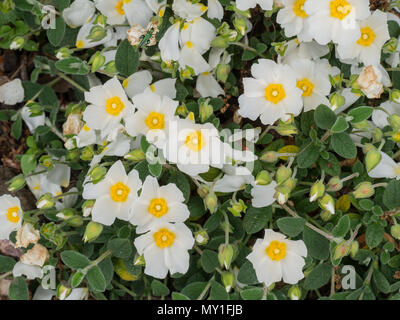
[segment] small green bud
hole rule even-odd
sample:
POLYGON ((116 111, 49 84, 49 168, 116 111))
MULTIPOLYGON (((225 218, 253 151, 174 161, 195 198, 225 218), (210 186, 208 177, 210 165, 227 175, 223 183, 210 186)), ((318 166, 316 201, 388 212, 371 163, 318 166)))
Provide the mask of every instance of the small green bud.
POLYGON ((203 184, 202 186, 201 184, 199 188, 198 186, 197 192, 200 197, 204 199, 208 194, 210 189, 208 185, 203 184))
POLYGON ((39 104, 35 102, 27 103, 27 107, 29 108, 29 111, 32 117, 42 115, 44 110, 44 108, 39 104))
POLYGON ((137 266, 145 266, 146 264, 144 257, 144 255, 140 255, 136 254, 134 261, 134 265, 137 266))
POLYGON ((218 253, 218 258, 221 267, 225 267, 226 271, 227 270, 229 269, 235 255, 235 249, 232 244, 222 244, 219 246, 218 253))
POLYGON ((91 57, 90 61, 92 65, 91 66, 91 72, 94 73, 98 70, 104 65, 105 61, 105 57, 98 51, 91 57))
POLYGON ((327 193, 324 196, 318 200, 319 205, 321 209, 328 211, 331 215, 335 214, 335 203, 334 198, 327 193))
POLYGON ((376 149, 374 145, 370 143, 368 143, 364 145, 363 146, 362 150, 364 154, 366 154, 371 150, 376 149))
POLYGON ((189 112, 185 104, 184 103, 180 105, 179 105, 176 111, 177 115, 181 116, 185 118, 188 116, 189 112))
POLYGON ((328 182, 327 187, 327 191, 331 192, 335 192, 339 191, 343 188, 343 184, 340 178, 336 176, 334 177, 332 177, 328 182))
POLYGON ((282 136, 291 136, 297 134, 298 134, 298 130, 294 123, 289 124, 282 122, 284 121, 279 120, 278 125, 275 130, 282 136))
POLYGON ((62 284, 59 284, 56 291, 56 297, 60 300, 64 300, 71 294, 72 290, 71 288, 67 287, 62 284))
POLYGON ((89 175, 93 184, 95 184, 102 180, 106 174, 107 173, 107 169, 105 167, 96 165, 93 169, 92 168, 89 172, 89 175))
POLYGON ((396 224, 391 227, 391 234, 395 239, 400 240, 400 224, 396 224))
POLYGON ((99 25, 94 25, 91 29, 88 36, 86 38, 92 41, 88 41, 90 42, 96 42, 102 40, 107 34, 107 30, 103 27, 99 25))
POLYGON ((183 82, 188 79, 188 80, 192 80, 194 75, 195 75, 194 70, 190 67, 186 66, 186 68, 180 70, 180 78, 182 82, 183 82))
POLYGON ((62 48, 56 50, 56 55, 57 59, 61 60, 70 57, 72 55, 73 51, 66 47, 62 47, 62 48))
POLYGON ((16 50, 21 49, 24 45, 25 41, 24 37, 18 36, 12 40, 12 41, 10 45, 10 50, 16 50))
POLYGON ((364 120, 360 122, 355 124, 352 124, 353 127, 359 130, 368 131, 371 129, 371 124, 367 121, 369 120, 364 120))
POLYGON ((345 98, 340 94, 336 92, 331 95, 329 100, 330 102, 331 108, 332 110, 336 110, 343 106, 345 103, 345 98))
POLYGON ((284 182, 289 179, 292 174, 292 170, 289 168, 282 165, 278 168, 278 169, 276 173, 276 181, 278 185, 282 184, 284 182))
POLYGON ((391 133, 391 135, 390 139, 395 142, 398 143, 400 142, 400 131, 395 131, 391 133))
POLYGON ((235 216, 240 217, 241 215, 241 213, 243 213, 246 211, 247 207, 242 199, 238 199, 240 200, 235 202, 231 201, 231 207, 228 208, 229 211, 235 216))
POLYGON ((218 199, 214 192, 210 193, 208 193, 204 200, 205 207, 209 210, 211 214, 215 213, 217 209, 218 205, 218 199))
POLYGON ((13 192, 20 190, 25 187, 26 183, 26 181, 23 174, 19 174, 7 182, 9 185, 7 189, 8 191, 13 192))
POLYGON ((262 170, 257 174, 255 182, 256 185, 267 185, 271 183, 272 182, 272 178, 269 172, 265 170, 262 170))
POLYGON ((83 241, 86 243, 87 242, 91 242, 95 240, 99 237, 103 230, 103 225, 99 223, 93 222, 95 221, 91 221, 87 224, 86 229, 83 237, 83 241))
POLYGON ((224 49, 228 47, 229 46, 229 42, 225 37, 221 36, 217 36, 211 43, 211 46, 214 47, 224 49))
POLYGON ((400 115, 397 114, 393 114, 389 116, 388 119, 389 124, 391 125, 394 130, 399 130, 400 128, 400 115))
POLYGON ((94 154, 94 151, 92 146, 86 146, 82 151, 80 156, 81 160, 85 161, 89 161, 93 158, 94 154))
POLYGON ((231 68, 229 64, 219 64, 217 67, 216 72, 216 76, 217 80, 223 82, 221 83, 226 83, 227 80, 231 70, 231 68))
POLYGON ((350 251, 350 255, 353 259, 357 253, 359 249, 359 242, 355 240, 351 244, 350 251))
POLYGON ((117 71, 115 63, 115 61, 114 60, 107 62, 104 66, 104 71, 110 74, 115 74, 117 71))
POLYGON ((269 163, 274 163, 278 161, 279 154, 277 152, 273 151, 267 151, 260 156, 260 160, 269 163))
POLYGON ((286 51, 288 47, 287 42, 272 42, 271 45, 272 45, 274 49, 277 54, 283 57, 284 56, 286 51))
POLYGON ((301 297, 302 292, 300 287, 296 285, 293 286, 292 285, 288 291, 288 297, 292 300, 299 300, 301 297))
POLYGON ((369 172, 377 166, 381 160, 382 156, 380 152, 375 148, 368 151, 365 157, 365 161, 367 172, 369 172))
POLYGON ((320 215, 322 220, 325 222, 326 222, 332 219, 333 215, 328 211, 327 210, 323 210, 320 215))
POLYGON ((351 245, 347 241, 343 241, 336 245, 334 256, 334 260, 337 260, 342 258, 346 256, 350 253, 351 245))
POLYGON ((396 38, 392 37, 388 42, 387 41, 383 47, 383 52, 387 54, 391 54, 395 53, 398 45, 398 40, 396 38))
POLYGON ((64 220, 70 219, 72 217, 76 214, 75 210, 71 208, 63 208, 59 213, 58 212, 56 216, 61 219, 64 220))
POLYGON ((324 195, 325 191, 325 187, 322 181, 320 180, 319 180, 312 185, 309 196, 310 197, 309 201, 312 202, 318 199, 324 195))
POLYGON ((289 192, 289 193, 293 191, 297 185, 297 179, 290 178, 288 179, 283 183, 282 184, 281 186, 286 187, 289 192))
POLYGON ((200 120, 203 124, 204 123, 212 116, 214 111, 212 105, 211 105, 207 102, 202 102, 199 107, 199 112, 200 120))
POLYGON ((129 152, 129 153, 124 156, 124 160, 125 159, 135 162, 139 162, 146 159, 146 156, 144 152, 140 149, 136 149, 129 152))
POLYGON ((234 286, 235 284, 235 276, 233 272, 231 271, 224 271, 221 273, 221 277, 222 283, 223 284, 225 288, 227 293, 229 293, 234 286))
POLYGON ((77 215, 74 216, 67 220, 67 224, 71 226, 76 228, 82 226, 83 224, 83 218, 81 216, 77 215))
POLYGON ((47 209, 51 208, 55 205, 55 201, 51 193, 45 193, 45 194, 41 196, 39 200, 37 201, 36 205, 38 209, 47 209))
POLYGON ((247 28, 246 20, 244 18, 237 15, 236 14, 233 23, 234 26, 238 33, 242 36, 243 36, 246 34, 247 28))
POLYGON ((84 217, 88 217, 90 215, 94 205, 95 201, 96 200, 86 200, 82 205, 82 212, 84 217))
POLYGON ((48 168, 51 168, 53 165, 53 161, 52 157, 48 155, 45 155, 41 157, 40 156, 39 163, 48 168))
POLYGON ((206 230, 202 229, 198 231, 197 230, 194 234, 194 236, 196 243, 196 244, 201 245, 205 245, 207 244, 209 240, 209 236, 206 230))
POLYGON ((379 142, 381 141, 383 137, 383 133, 382 130, 376 127, 372 129, 371 134, 373 143, 379 142))
POLYGON ((75 161, 79 159, 80 153, 78 149, 71 149, 73 150, 68 150, 68 152, 66 156, 66 160, 71 161, 75 161))
POLYGON ((390 93, 390 101, 397 103, 400 103, 400 89, 393 89, 390 93))
POLYGON ((282 190, 277 190, 275 194, 274 193, 274 197, 278 202, 281 205, 285 204, 289 198, 290 194, 290 192, 284 188, 279 188, 282 190))
POLYGON ((354 191, 353 192, 353 196, 357 199, 363 199, 368 198, 374 195, 375 193, 374 187, 373 187, 371 182, 361 182, 356 186, 354 191))

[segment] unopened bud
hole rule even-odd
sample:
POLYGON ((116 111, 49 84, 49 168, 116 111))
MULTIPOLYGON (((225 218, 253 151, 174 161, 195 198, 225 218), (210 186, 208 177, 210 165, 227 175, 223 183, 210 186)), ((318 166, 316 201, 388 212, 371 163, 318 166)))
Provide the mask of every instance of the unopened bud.
POLYGON ((223 284, 225 288, 227 293, 229 293, 234 285, 235 285, 235 276, 233 272, 231 271, 225 271, 221 273, 221 277, 222 283, 223 284))
POLYGON ((391 54, 395 53, 398 45, 398 40, 396 38, 392 37, 389 41, 387 41, 383 47, 383 52, 387 54, 391 54))
POLYGON ((241 215, 241 213, 243 213, 246 211, 247 207, 242 199, 239 199, 239 201, 234 201, 236 202, 231 201, 231 205, 233 205, 227 209, 233 214, 233 216, 240 217, 241 215))
POLYGON ((117 71, 115 63, 115 61, 114 60, 107 62, 104 66, 104 71, 110 74, 115 74, 117 71))
POLYGON ((366 131, 370 130, 371 126, 370 122, 368 120, 364 120, 362 121, 351 125, 356 129, 366 131))
POLYGON ((60 300, 65 300, 71 293, 72 289, 63 285, 64 284, 59 284, 56 291, 56 297, 60 300))
POLYGON ((361 182, 356 186, 354 191, 353 192, 353 196, 357 199, 363 199, 368 198, 374 195, 375 193, 374 187, 373 187, 371 182, 361 182))
POLYGON ((244 36, 246 33, 247 28, 246 21, 244 18, 236 15, 234 19, 233 24, 235 28, 238 32, 240 35, 244 36))
POLYGON ((194 233, 194 237, 196 242, 196 244, 201 245, 206 245, 208 243, 209 237, 208 233, 203 229, 200 230, 194 233))
POLYGON ((391 125, 393 129, 398 130, 400 129, 400 115, 397 114, 393 114, 389 116, 388 119, 389 124, 391 125))
POLYGON ((350 251, 350 255, 353 259, 355 257, 358 252, 359 248, 359 242, 355 240, 351 244, 350 251))
POLYGON ((377 166, 381 160, 382 156, 380 152, 376 148, 369 150, 365 157, 365 161, 367 172, 369 172, 377 166))
POLYGON ((12 40, 12 41, 10 45, 10 50, 16 50, 21 49, 24 45, 25 41, 24 37, 18 36, 12 40))
POLYGON ((91 72, 93 73, 100 69, 104 64, 105 62, 105 57, 98 51, 91 57, 90 61, 92 65, 91 66, 91 72))
POLYGON ((371 130, 371 132, 372 142, 374 143, 379 142, 381 141, 383 137, 383 133, 381 129, 376 127, 371 130))
POLYGON ((123 159, 131 160, 129 161, 139 162, 147 158, 146 157, 145 153, 140 149, 136 149, 131 151, 123 157, 125 158, 123 159))
POLYGON ((134 265, 137 266, 145 266, 146 262, 145 261, 144 255, 139 255, 137 253, 134 259, 134 265))
POLYGON ((289 198, 290 194, 288 191, 282 190, 278 190, 274 195, 274 197, 280 205, 282 205, 286 203, 289 198))
POLYGON ((284 182, 289 179, 292 174, 292 170, 289 168, 282 165, 278 168, 278 169, 276 173, 276 181, 278 185, 283 183, 284 182))
POLYGON ((102 180, 106 174, 107 172, 106 168, 102 166, 95 166, 94 168, 89 171, 89 175, 93 184, 95 184, 102 180))
POLYGON ((107 30, 103 27, 99 25, 94 25, 91 29, 89 35, 85 38, 92 40, 91 42, 96 42, 102 40, 107 34, 107 30))
POLYGON ((218 205, 218 199, 214 192, 210 193, 208 193, 204 200, 205 207, 211 212, 209 213, 215 213, 217 209, 218 205))
POLYGON ((262 170, 257 174, 255 182, 256 185, 267 185, 271 183, 272 182, 272 178, 269 172, 265 170, 262 170))
POLYGON ((313 184, 310 190, 309 201, 311 202, 315 201, 324 195, 325 191, 325 187, 322 181, 320 180, 313 184))
POLYGON ((84 161, 89 161, 93 158, 94 154, 94 151, 92 146, 87 146, 82 150, 80 158, 84 161))
POLYGON ((343 187, 343 184, 340 178, 336 176, 334 177, 332 177, 328 182, 327 187, 327 191, 334 192, 340 191, 343 187))
POLYGON ((235 249, 232 244, 222 244, 219 246, 218 253, 218 258, 221 267, 225 267, 226 271, 227 270, 229 269, 234 257, 235 253, 235 249))
POLYGON ((333 197, 326 193, 323 197, 318 200, 319 205, 321 209, 328 211, 331 215, 335 214, 335 202, 333 198, 333 197))
POLYGON ((299 286, 295 285, 291 287, 290 288, 288 291, 288 297, 292 300, 299 300, 301 297, 301 288, 299 286))
POLYGON ((55 203, 54 199, 51 193, 47 193, 43 195, 42 195, 38 201, 37 201, 36 205, 38 209, 48 209, 53 207, 55 203))
POLYGON ((332 94, 329 100, 330 102, 331 108, 332 110, 336 110, 341 107, 345 104, 345 98, 340 94, 336 92, 332 94))
POLYGON ((341 241, 336 247, 334 253, 334 260, 337 260, 342 258, 346 256, 350 253, 351 245, 346 241, 341 241))
POLYGON ((87 224, 86 229, 83 237, 83 241, 86 243, 87 242, 91 242, 95 240, 99 237, 103 230, 103 225, 99 223, 93 222, 95 221, 91 221, 87 224))
POLYGON ((320 215, 321 219, 325 222, 326 222, 331 220, 333 216, 329 211, 325 210, 323 210, 320 215))
POLYGON ((395 131, 391 133, 391 140, 397 143, 399 143, 400 141, 400 131, 395 131))
POLYGON ((278 161, 279 155, 277 152, 273 151, 267 151, 260 156, 260 160, 269 163, 274 163, 278 161))
POLYGON ((7 189, 7 190, 11 192, 15 192, 22 189, 26 185, 26 181, 23 174, 19 174, 7 182, 9 185, 7 189))
POLYGON ((291 136, 297 134, 298 134, 298 130, 296 126, 293 123, 289 124, 282 122, 284 121, 279 120, 278 125, 275 129, 281 136, 291 136))
POLYGON ((27 106, 29 109, 30 114, 34 117, 34 116, 38 116, 43 114, 44 108, 39 104, 35 102, 31 103, 28 103, 27 106))
POLYGON ((53 166, 53 162, 52 157, 48 155, 46 155, 42 156, 39 160, 39 163, 48 168, 51 168, 53 166))
POLYGON ((396 224, 391 227, 391 234, 395 239, 400 240, 400 224, 396 224))
POLYGON ((176 111, 177 114, 183 117, 187 117, 187 116, 189 112, 185 104, 184 103, 180 105, 179 105, 176 111))
POLYGON ((217 80, 223 82, 221 83, 226 83, 227 80, 230 73, 231 69, 230 65, 226 64, 219 64, 217 67, 216 72, 216 76, 217 80))
POLYGON ((59 48, 61 49, 56 50, 56 58, 60 60, 70 57, 73 52, 73 51, 66 47, 59 48))
POLYGON ((284 56, 288 46, 287 43, 288 42, 274 42, 270 44, 273 46, 273 47, 276 53, 281 56, 284 56))
POLYGON ((229 46, 229 42, 225 37, 221 36, 217 36, 211 43, 211 46, 214 47, 224 49, 228 47, 229 46))
POLYGON ((397 103, 400 103, 400 89, 393 89, 390 93, 390 101, 397 103))
POLYGON ((88 217, 90 215, 94 205, 95 201, 96 200, 86 200, 82 205, 82 212, 84 217, 88 217))
POLYGON ((208 194, 210 189, 208 185, 203 184, 202 186, 201 184, 199 188, 198 186, 197 192, 200 197, 204 199, 208 194))
POLYGON ((200 120, 203 124, 204 123, 212 116, 214 111, 212 105, 211 105, 207 102, 203 102, 202 104, 201 102, 199 109, 199 114, 200 120))

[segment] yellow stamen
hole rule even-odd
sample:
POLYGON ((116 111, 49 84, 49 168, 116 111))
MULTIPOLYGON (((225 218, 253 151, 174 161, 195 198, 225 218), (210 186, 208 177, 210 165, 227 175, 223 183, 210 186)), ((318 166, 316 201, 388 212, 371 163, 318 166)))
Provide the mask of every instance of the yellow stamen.
POLYGON ((155 198, 151 200, 151 201, 148 208, 148 212, 157 218, 159 218, 163 216, 167 213, 169 209, 166 200, 163 198, 155 198))
POLYGON ((6 218, 12 223, 18 223, 20 219, 19 214, 19 207, 17 206, 12 207, 8 208, 6 215, 6 218))
POLYGON ((175 233, 172 232, 165 228, 161 228, 153 235, 155 242, 158 247, 162 249, 168 247, 172 246, 173 243, 175 238, 175 233))
POLYGON ((331 17, 336 18, 340 20, 342 20, 351 12, 352 8, 352 6, 345 0, 335 0, 330 2, 330 13, 331 17))
POLYGON ((193 44, 191 41, 187 41, 185 44, 185 46, 186 46, 191 49, 191 47, 192 49, 194 45, 193 44))
POLYGON ((78 40, 76 43, 76 48, 83 48, 84 46, 84 42, 82 40, 78 40))
POLYGON ((185 145, 187 147, 192 151, 195 152, 197 152, 204 148, 205 144, 205 140, 201 132, 202 131, 196 130, 198 131, 193 131, 186 136, 185 145))
POLYGON ((368 47, 369 46, 373 43, 376 37, 376 36, 373 30, 369 27, 364 27, 360 29, 361 33, 361 36, 357 42, 359 45, 368 47))
POLYGON ((122 84, 124 88, 128 88, 127 87, 129 83, 129 78, 126 78, 123 82, 122 84))
POLYGON ((120 15, 124 15, 125 13, 123 9, 123 7, 124 1, 120 0, 122 1, 119 1, 115 7, 116 10, 120 15))
POLYGON ((145 118, 145 123, 150 130, 160 129, 164 129, 165 125, 164 116, 165 115, 157 112, 150 112, 146 119, 145 118))
POLYGON ((126 201, 128 197, 130 192, 130 188, 128 186, 121 182, 119 182, 111 186, 110 191, 110 196, 113 201, 118 202, 124 202, 126 201))
POLYGON ((106 100, 106 112, 113 116, 118 116, 125 107, 124 103, 121 100, 118 96, 115 96, 106 100))
POLYGON ((282 84, 271 84, 266 87, 265 90, 265 99, 275 104, 277 104, 281 101, 286 97, 286 94, 284 88, 282 84))
POLYGON ((265 250, 265 251, 270 258, 271 259, 275 261, 279 261, 285 258, 286 254, 286 245, 285 243, 274 240, 275 241, 271 241, 269 245, 265 250))
POLYGON ((303 92, 302 96, 308 97, 312 95, 314 87, 314 85, 309 79, 305 78, 297 82, 297 86, 300 90, 304 91, 303 92))
POLYGON ((83 126, 83 130, 87 132, 91 131, 90 130, 90 129, 86 124, 83 126))
POLYGON ((294 2, 293 9, 294 13, 299 17, 304 18, 308 17, 308 15, 305 11, 304 9, 304 5, 306 1, 307 0, 297 0, 294 2))
POLYGON ((154 92, 155 92, 155 86, 156 85, 152 84, 150 86, 151 91, 154 92))

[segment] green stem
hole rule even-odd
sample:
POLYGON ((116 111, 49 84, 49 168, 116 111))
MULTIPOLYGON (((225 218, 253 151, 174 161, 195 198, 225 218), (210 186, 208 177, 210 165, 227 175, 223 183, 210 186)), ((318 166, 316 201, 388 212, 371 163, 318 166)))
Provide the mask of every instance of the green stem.
POLYGON ((211 286, 211 282, 214 280, 215 276, 213 276, 208 282, 206 286, 200 294, 197 299, 198 300, 202 300, 207 293, 211 286))
POLYGON ((239 42, 234 42, 230 44, 238 46, 244 49, 245 50, 250 51, 254 53, 260 57, 263 58, 267 58, 262 54, 260 53, 255 49, 243 43, 239 42))
POLYGON ((50 128, 52 132, 56 135, 64 142, 68 141, 67 140, 61 132, 51 123, 50 119, 46 117, 45 120, 45 124, 50 128))
POLYGON ((13 273, 12 272, 12 271, 5 273, 1 275, 0 276, 0 280, 3 279, 4 279, 13 273))
POLYGON ((126 287, 115 280, 112 280, 112 284, 114 285, 128 294, 134 298, 136 298, 137 295, 132 291, 126 287))
POLYGON ((83 92, 87 92, 88 91, 76 82, 67 76, 63 73, 61 72, 57 72, 57 74, 58 76, 66 81, 78 89, 83 92))

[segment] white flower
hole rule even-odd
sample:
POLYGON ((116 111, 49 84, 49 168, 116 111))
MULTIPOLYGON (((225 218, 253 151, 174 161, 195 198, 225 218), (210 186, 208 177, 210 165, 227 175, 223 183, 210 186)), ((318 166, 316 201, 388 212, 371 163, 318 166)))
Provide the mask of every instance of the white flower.
POLYGON ((265 10, 272 10, 273 6, 273 0, 236 0, 236 7, 240 10, 245 10, 256 7, 257 4, 259 4, 262 9, 265 10))
POLYGON ((24 225, 17 231, 16 240, 16 246, 20 248, 23 247, 28 247, 29 244, 35 244, 39 241, 40 237, 40 235, 39 231, 34 228, 32 224, 28 223, 24 223, 24 225))
POLYGON ((84 185, 83 196, 84 199, 96 199, 92 212, 92 220, 107 226, 112 225, 116 218, 127 221, 129 218, 129 211, 133 202, 137 197, 137 193, 143 183, 140 181, 138 172, 134 169, 127 175, 124 167, 121 161, 117 161, 109 169, 103 180, 95 184, 90 182, 84 185))
MULTIPOLYGON (((61 194, 61 189, 60 185, 52 182, 48 179, 48 175, 45 171, 45 173, 37 174, 30 176, 29 175, 26 179, 27 184, 34 196, 38 199, 44 194, 46 193, 50 193, 54 196, 57 196, 61 194)), ((47 168, 40 166, 38 166, 35 172, 38 172, 43 170, 47 168)))
MULTIPOLYGON (((119 0, 96 0, 95 3, 96 8, 107 18, 107 23, 111 25, 120 24, 124 24, 125 20, 124 2, 128 2, 127 1, 119 0)), ((140 1, 142 0, 137 0, 140 1)))
POLYGON ((79 133, 75 137, 76 144, 78 148, 81 148, 96 143, 99 139, 98 134, 97 136, 96 130, 92 129, 85 124, 84 124, 82 128, 79 133))
POLYGON ((331 85, 329 77, 330 70, 329 69, 329 64, 327 60, 315 60, 315 61, 304 59, 298 59, 291 62, 292 69, 296 71, 297 86, 302 92, 304 107, 304 112, 316 109, 320 104, 329 105, 329 101, 327 97, 330 93, 331 89, 331 85))
POLYGON ((312 36, 309 31, 309 24, 308 15, 304 9, 304 5, 307 0, 283 0, 284 9, 279 10, 277 17, 277 21, 284 29, 286 37, 290 37, 297 36, 300 41, 312 41, 312 36))
POLYGON ((21 109, 21 116, 28 128, 31 133, 34 133, 35 129, 39 126, 41 126, 45 125, 45 116, 44 111, 41 115, 35 116, 31 116, 30 112, 29 107, 25 106, 21 109))
MULTIPOLYGON (((294 60, 299 59, 310 59, 315 60, 320 58, 326 55, 330 52, 328 45, 321 45, 314 41, 306 42, 300 42, 297 38, 287 42, 287 47, 283 57, 279 55, 278 58, 278 63, 289 63, 294 60)), ((340 71, 338 69, 338 74, 340 71)))
POLYGON ((400 164, 395 162, 392 158, 385 153, 381 151, 381 156, 382 156, 381 160, 377 166, 368 173, 369 176, 373 178, 377 178, 400 179, 400 164))
POLYGON ((113 34, 111 29, 106 29, 106 32, 105 37, 99 40, 95 41, 92 40, 87 38, 90 34, 91 31, 94 26, 99 26, 103 27, 105 26, 95 23, 96 17, 95 17, 89 22, 84 24, 80 29, 78 33, 75 45, 77 49, 90 48, 104 44, 112 39, 113 34))
POLYGON ((147 176, 142 188, 141 194, 138 200, 134 202, 131 211, 131 215, 130 222, 137 227, 135 232, 140 233, 147 232, 156 221, 177 222, 184 222, 189 217, 190 213, 186 204, 184 204, 184 198, 182 193, 175 184, 171 183, 165 186, 160 187, 156 178, 149 176, 147 176))
POLYGON ((0 86, 0 102, 5 104, 8 105, 14 105, 23 101, 24 99, 24 88, 23 88, 21 80, 17 78, 4 84, 0 86))
POLYGON ((224 10, 222 5, 219 0, 208 0, 208 6, 207 17, 211 18, 211 19, 215 18, 221 21, 224 15, 224 10))
POLYGON ((41 285, 39 286, 38 286, 32 298, 32 300, 52 300, 52 297, 56 295, 56 293, 54 290, 44 289, 42 285, 41 285))
POLYGON ((292 115, 297 116, 301 111, 303 106, 302 97, 302 91, 296 85, 296 75, 290 66, 278 64, 271 60, 261 59, 251 67, 251 73, 254 78, 243 78, 244 92, 239 98, 239 115, 248 118, 254 121, 259 117, 264 125, 272 124, 279 119, 286 120, 292 115))
POLYGON ((91 19, 95 12, 95 7, 93 2, 88 0, 76 0, 67 8, 63 10, 62 15, 66 23, 72 28, 79 27, 86 23, 91 19))
POLYGON ((128 96, 132 98, 136 95, 150 90, 152 92, 161 96, 166 96, 174 100, 176 96, 176 89, 175 87, 176 79, 168 78, 162 79, 152 83, 152 77, 151 73, 147 70, 143 70, 133 74, 124 80, 122 84, 128 96))
POLYGON ((137 110, 131 117, 127 118, 125 126, 128 133, 132 136, 136 136, 140 134, 146 135, 147 140, 151 143, 154 143, 157 147, 161 147, 168 136, 170 122, 174 117, 176 109, 179 103, 166 96, 161 97, 150 90, 136 96, 131 100, 137 110))
POLYGON ((377 9, 372 15, 365 20, 361 21, 360 28, 361 35, 359 39, 349 44, 339 44, 337 47, 337 51, 341 59, 354 59, 356 58, 365 65, 375 65, 380 63, 381 53, 382 48, 386 41, 390 39, 387 21, 387 14, 377 9))
MULTIPOLYGON (((245 185, 251 184, 254 180, 254 178, 247 169, 247 174, 237 175, 231 174, 227 174, 227 173, 220 179, 216 182, 214 186, 214 192, 230 193, 242 190, 247 186, 245 185)), ((246 169, 244 166, 243 169, 246 169)))
POLYGON ((159 42, 158 46, 160 50, 161 57, 163 61, 168 61, 172 60, 177 61, 180 55, 179 41, 180 29, 180 22, 178 21, 169 27, 162 38, 159 42))
POLYGON ((196 84, 196 89, 200 94, 203 97, 211 97, 215 98, 219 96, 220 95, 225 95, 225 91, 223 89, 219 84, 211 72, 203 72, 197 77, 196 84))
POLYGON ((258 281, 263 283, 267 286, 282 280, 286 283, 291 284, 295 284, 305 277, 302 270, 305 264, 304 257, 307 257, 307 249, 303 241, 301 240, 294 241, 286 239, 286 236, 280 233, 275 232, 268 228, 265 232, 264 239, 257 239, 252 251, 246 258, 252 263, 256 273, 258 281))
POLYGON ((162 1, 155 6, 153 10, 148 6, 149 1, 139 0, 123 0, 124 5, 123 6, 123 10, 129 23, 131 26, 135 25, 139 25, 145 28, 148 24, 153 16, 153 11, 156 13, 161 6, 165 5, 166 1, 162 1))
POLYGON ((207 11, 208 7, 203 4, 199 2, 194 4, 190 1, 184 0, 174 0, 172 6, 172 8, 175 14, 182 18, 187 19, 193 19, 201 16, 202 15, 207 11))
POLYGON ((20 257, 20 261, 25 264, 29 265, 33 265, 43 267, 44 264, 48 261, 49 257, 49 253, 46 247, 38 243, 37 243, 32 247, 34 248, 30 249, 20 257))
MULTIPOLYGON (((60 200, 55 202, 55 206, 57 210, 61 210, 65 208, 73 208, 76 203, 78 199, 78 194, 67 194, 69 195, 65 195, 60 198, 57 199, 60 200)), ((67 193, 77 192, 78 190, 75 186, 67 191, 67 193)))
POLYGON ((363 68, 357 80, 357 84, 359 85, 362 92, 370 99, 380 98, 381 95, 384 91, 383 76, 381 71, 377 67, 370 65, 363 68))
POLYGON ((225 162, 225 152, 226 146, 220 141, 218 131, 211 123, 201 124, 195 124, 187 119, 179 119, 170 122, 169 138, 163 146, 163 153, 167 160, 173 163, 176 163, 179 170, 189 175, 194 176, 208 171, 210 166, 221 168, 225 162))
POLYGON ((59 185, 63 187, 68 187, 70 181, 71 169, 68 165, 60 163, 55 163, 48 173, 47 172, 47 177, 50 182, 54 184, 59 185))
POLYGON ((85 92, 85 100, 91 104, 84 110, 83 118, 89 128, 101 130, 103 137, 111 132, 115 126, 119 124, 121 120, 133 114, 134 109, 132 104, 129 101, 122 86, 116 77, 114 77, 100 86, 92 87, 89 92, 85 92))
POLYGON ((9 239, 9 235, 14 231, 18 230, 21 226, 22 222, 22 210, 21 206, 20 201, 17 197, 13 197, 7 194, 0 196, 0 240, 6 239, 7 240, 9 239))
POLYGON ((13 271, 13 275, 15 278, 23 275, 27 277, 27 279, 32 280, 36 278, 37 278, 41 279, 43 276, 43 272, 41 267, 37 265, 32 265, 26 264, 20 261, 14 265, 13 271))
POLYGON ((172 274, 178 273, 185 274, 189 267, 189 255, 188 251, 194 246, 194 239, 191 231, 184 223, 178 223, 172 224, 164 221, 160 221, 155 223, 149 232, 135 239, 134 243, 139 255, 144 254, 144 258, 146 262, 144 273, 153 277, 161 279, 167 277, 168 271, 172 274))
POLYGON ((87 300, 89 293, 89 292, 88 288, 74 288, 69 295, 65 298, 62 300, 87 300))
POLYGON ((361 34, 358 21, 366 19, 370 15, 369 4, 369 0, 307 0, 304 6, 306 12, 309 16, 309 22, 310 32, 316 41, 321 44, 324 45, 332 41, 336 43, 346 45, 354 42, 360 38, 361 34))
POLYGON ((270 184, 266 185, 259 185, 253 184, 253 187, 251 191, 252 201, 252 206, 256 208, 260 208, 269 206, 276 201, 274 197, 275 193, 275 188, 278 184, 274 181, 273 180, 270 184))
POLYGON ((389 113, 390 115, 395 114, 400 115, 400 104, 389 101, 386 101, 380 105, 380 108, 384 109, 388 112, 385 112, 381 110, 374 109, 373 113, 372 114, 372 120, 375 125, 381 129, 389 125, 389 123, 387 119, 389 113))

